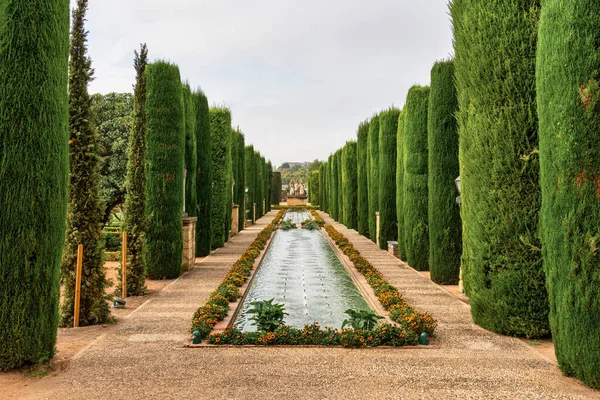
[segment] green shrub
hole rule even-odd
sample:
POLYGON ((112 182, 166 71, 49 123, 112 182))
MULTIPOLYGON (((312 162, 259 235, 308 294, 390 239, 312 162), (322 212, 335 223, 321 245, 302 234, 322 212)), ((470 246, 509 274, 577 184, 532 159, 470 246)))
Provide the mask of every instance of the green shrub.
POLYGON ((185 148, 185 130, 183 93, 178 66, 162 61, 146 66, 148 92, 146 105, 147 119, 147 184, 146 188, 148 225, 146 234, 145 259, 147 264, 148 276, 152 279, 169 279, 177 277, 181 273, 183 240, 182 239, 183 179, 185 148))
POLYGON ((346 143, 343 150, 343 166, 342 170, 343 190, 344 225, 351 229, 357 229, 357 154, 357 142, 351 141, 346 143))
POLYGON ((369 162, 368 191, 369 215, 369 233, 371 240, 375 242, 377 241, 376 223, 376 214, 379 210, 379 118, 376 114, 371 120, 369 126, 368 140, 369 162))
POLYGON ((228 238, 229 233, 227 217, 231 211, 232 187, 232 169, 231 146, 232 137, 231 120, 231 115, 229 110, 225 108, 210 108, 209 112, 211 128, 212 150, 212 168, 213 188, 211 221, 212 237, 211 244, 212 248, 216 248, 223 247, 228 238))
POLYGON ((248 213, 247 219, 252 220, 253 224, 255 222, 254 209, 254 205, 256 202, 256 193, 255 195, 256 187, 256 164, 254 159, 255 155, 254 149, 253 145, 249 145, 245 147, 245 180, 248 187, 247 200, 246 209, 248 213))
POLYGON ((395 108, 391 108, 380 114, 379 119, 379 192, 378 196, 380 216, 380 249, 387 249, 387 242, 396 240, 398 235, 396 204, 396 188, 395 184, 396 176, 397 150, 397 127, 400 111, 395 108))
POLYGON ((405 126, 403 149, 404 163, 404 195, 403 199, 404 235, 407 263, 415 269, 425 271, 429 269, 428 257, 429 253, 428 210, 428 158, 427 119, 429 87, 414 86, 409 90, 404 110, 405 126))
POLYGON ((326 176, 326 163, 324 163, 320 165, 319 170, 319 206, 321 210, 326 210, 326 195, 327 197, 326 188, 326 181, 327 183, 326 176))
POLYGON ((339 185, 338 176, 339 166, 337 154, 335 152, 332 156, 331 184, 331 216, 334 220, 339 221, 339 212, 338 191, 340 190, 339 185))
POLYGON ((340 148, 335 154, 336 163, 337 167, 336 176, 337 182, 336 186, 337 190, 336 193, 337 197, 336 201, 337 211, 337 221, 343 224, 344 218, 344 213, 343 198, 344 190, 342 178, 343 164, 343 148, 340 148))
POLYGON ((245 214, 246 210, 245 193, 246 182, 245 173, 246 168, 245 165, 245 139, 244 135, 240 132, 237 143, 238 147, 237 157, 239 158, 238 167, 238 180, 236 184, 236 193, 237 195, 236 202, 239 206, 238 219, 238 226, 239 232, 245 228, 245 214))
POLYGON ((270 161, 268 161, 266 166, 267 176, 266 174, 267 191, 265 195, 266 202, 267 212, 271 211, 271 204, 270 199, 273 188, 272 187, 272 182, 273 167, 270 161))
POLYGON ((271 199, 270 203, 274 205, 278 205, 281 201, 281 191, 282 185, 281 172, 276 171, 272 171, 272 182, 271 199))
POLYGON ((197 217, 198 204, 197 203, 197 148, 196 125, 196 120, 197 114, 195 108, 195 102, 190 88, 188 84, 184 84, 183 88, 185 127, 185 136, 186 140, 185 149, 185 212, 192 217, 197 217))
POLYGON ((206 256, 210 254, 211 246, 211 229, 212 223, 211 219, 212 211, 212 155, 211 151, 212 145, 208 100, 202 91, 198 91, 193 94, 196 114, 197 172, 196 186, 197 192, 198 220, 196 226, 196 256, 206 256))
POLYGON ((462 251, 462 233, 459 207, 456 203, 457 190, 454 181, 459 174, 458 151, 458 135, 455 115, 458 110, 456 91, 454 85, 454 66, 452 61, 443 61, 435 64, 431 72, 431 85, 428 109, 428 178, 429 199, 428 208, 429 238, 430 242, 429 261, 431 279, 438 284, 457 284, 459 279, 460 259, 462 251))
POLYGON ((84 24, 87 7, 87 0, 78 0, 77 6, 73 11, 69 68, 69 120, 70 138, 69 145, 70 167, 67 218, 67 232, 61 267, 62 298, 60 314, 60 326, 73 326, 77 257, 77 250, 80 243, 84 248, 84 255, 82 271, 82 284, 80 294, 80 306, 79 325, 84 326, 107 322, 110 316, 105 290, 111 285, 105 276, 101 230, 104 205, 100 197, 99 185, 100 179, 100 160, 97 134, 92 124, 91 100, 88 91, 88 85, 93 75, 91 60, 87 54, 87 33, 84 24))
POLYGON ((599 278, 600 255, 596 249, 600 225, 600 111, 598 107, 600 55, 597 50, 600 39, 600 3, 580 0, 568 2, 545 0, 542 7, 537 54, 537 107, 539 114, 542 198, 541 231, 550 307, 550 325, 559 367, 569 376, 575 376, 594 388, 600 388, 600 291, 599 278))
POLYGON ((358 234, 368 236, 369 230, 369 206, 368 201, 369 197, 368 184, 368 176, 369 172, 368 165, 368 144, 369 122, 365 121, 359 124, 357 135, 357 222, 358 234))
POLYGON ((477 324, 499 333, 532 337, 544 336, 549 334, 547 297, 538 230, 539 211, 541 206, 541 190, 539 182, 538 134, 535 92, 535 61, 540 0, 517 1, 500 0, 490 4, 471 1, 455 0, 451 6, 455 35, 455 76, 459 105, 458 119, 459 129, 459 160, 461 171, 461 215, 463 223, 463 254, 462 259, 463 277, 469 294, 473 319, 477 324))
POLYGON ((309 200, 310 203, 315 206, 320 206, 320 179, 319 170, 313 170, 308 173, 309 200))
POLYGON ((67 180, 69 168, 68 149, 68 117, 67 76, 69 45, 69 0, 47 0, 41 8, 38 3, 25 0, 3 0, 0 6, 0 133, 0 203, 3 207, 0 216, 0 333, 0 370, 7 370, 47 361, 54 356, 58 321, 59 281, 59 266, 65 238, 65 220, 67 204, 67 180))
POLYGON ((404 152, 403 152, 405 136, 405 112, 403 109, 400 113, 398 121, 397 139, 396 176, 396 210, 397 214, 398 240, 398 250, 400 259, 407 262, 404 227, 404 172, 404 152))

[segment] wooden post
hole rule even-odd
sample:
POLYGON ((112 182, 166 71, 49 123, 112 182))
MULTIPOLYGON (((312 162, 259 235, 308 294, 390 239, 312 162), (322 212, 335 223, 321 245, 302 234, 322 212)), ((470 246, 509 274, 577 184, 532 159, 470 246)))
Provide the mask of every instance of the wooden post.
POLYGON ((122 238, 122 297, 124 300, 127 296, 127 233, 123 231, 122 238))
POLYGON ((81 286, 81 282, 83 254, 83 245, 80 244, 78 247, 77 259, 76 282, 75 292, 74 317, 74 328, 79 327, 80 308, 81 286))

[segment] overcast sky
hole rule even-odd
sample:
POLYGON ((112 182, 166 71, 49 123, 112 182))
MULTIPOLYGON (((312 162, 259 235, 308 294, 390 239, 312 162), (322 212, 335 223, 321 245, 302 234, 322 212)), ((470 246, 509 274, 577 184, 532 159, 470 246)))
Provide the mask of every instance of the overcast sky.
POLYGON ((131 91, 135 76, 132 64, 133 51, 143 42, 148 43, 150 59, 166 59, 179 65, 183 79, 204 90, 211 105, 225 105, 231 109, 234 127, 239 125, 246 138, 246 144, 251 143, 276 166, 285 161, 308 161, 325 158, 348 140, 355 139, 358 123, 390 105, 403 106, 408 88, 415 84, 428 84, 431 67, 436 60, 447 58, 452 54, 452 38, 446 0, 223 0, 90 0, 87 27, 89 31, 89 50, 96 73, 89 91, 102 93, 131 91))

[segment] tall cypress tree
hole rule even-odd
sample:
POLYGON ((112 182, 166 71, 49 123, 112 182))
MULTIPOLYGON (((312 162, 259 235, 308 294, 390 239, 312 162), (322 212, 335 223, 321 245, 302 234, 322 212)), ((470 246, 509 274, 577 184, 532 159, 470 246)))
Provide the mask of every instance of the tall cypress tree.
POLYGON ((428 109, 428 176, 429 204, 428 202, 430 246, 429 262, 432 280, 439 284, 454 284, 458 283, 460 265, 460 257, 462 250, 462 232, 459 208, 455 201, 457 193, 454 181, 459 174, 457 125, 455 115, 458 109, 458 105, 454 83, 454 67, 452 61, 443 61, 435 64, 431 72, 431 85, 428 109))
POLYGON ((376 115, 370 120, 368 137, 369 141, 368 145, 369 149, 369 179, 368 183, 369 195, 369 232, 371 240, 375 242, 377 241, 376 223, 376 212, 379 211, 379 117, 376 115))
POLYGON ((353 141, 348 141, 344 147, 343 154, 343 172, 342 176, 343 184, 343 197, 344 219, 344 223, 349 229, 357 229, 357 197, 358 193, 357 180, 357 142, 353 141))
POLYGON ((537 68, 536 81, 539 123, 542 200, 541 229, 545 270, 550 306, 550 326, 559 367, 567 375, 577 377, 590 386, 600 389, 600 287, 598 278, 600 274, 600 254, 597 249, 598 233, 600 229, 600 140, 599 74, 600 58, 598 47, 600 40, 600 3, 581 0, 571 1, 543 0, 542 6, 536 64, 537 68))
POLYGON ((368 144, 369 122, 365 121, 359 124, 357 135, 357 223, 358 233, 361 235, 368 235, 369 230, 369 216, 368 201, 369 197, 368 184, 368 144))
POLYGON ((27 0, 4 0, 0 6, 0 133, 0 203, 3 207, 0 216, 0 333, 0 370, 7 370, 46 361, 54 356, 58 321, 59 277, 60 258, 65 238, 65 222, 67 199, 68 155, 68 125, 67 70, 68 66, 69 4, 67 0, 47 0, 41 8, 38 3, 27 0))
POLYGON ((183 243, 182 234, 182 222, 184 187, 185 125, 183 92, 178 66, 161 61, 146 66, 148 96, 146 104, 147 120, 147 176, 146 187, 148 224, 145 245, 145 257, 149 278, 154 279, 177 278, 181 272, 183 243))
POLYGON ((336 203, 335 199, 336 199, 335 188, 337 180, 334 179, 336 167, 335 166, 335 159, 333 155, 334 154, 330 154, 328 161, 328 214, 334 219, 336 218, 335 213, 336 203))
POLYGON ((282 185, 281 172, 277 171, 273 171, 272 176, 271 202, 274 205, 279 205, 279 204, 281 200, 281 189, 282 185))
POLYGON ((185 117, 185 136, 186 140, 185 149, 185 212, 191 217, 197 217, 197 148, 196 125, 196 117, 195 102, 189 84, 183 84, 184 113, 185 117))
POLYGON ((459 103, 458 121, 459 127, 459 157, 461 172, 461 212, 463 227, 463 278, 470 297, 471 310, 474 321, 481 326, 499 333, 531 337, 542 336, 549 334, 547 294, 538 234, 541 191, 539 182, 538 129, 536 107, 535 71, 538 22, 540 7, 540 0, 499 0, 489 4, 475 1, 455 0, 451 5, 455 37, 455 77, 459 103))
POLYGON ((202 91, 196 91, 193 96, 195 105, 196 117, 197 170, 196 188, 197 190, 197 212, 198 220, 196 226, 196 254, 199 256, 206 256, 210 254, 211 246, 211 230, 212 222, 211 218, 212 210, 212 141, 211 137, 210 124, 208 100, 202 91))
POLYGON ((272 163, 269 161, 267 164, 267 178, 266 176, 268 188, 266 195, 265 194, 266 199, 267 211, 271 211, 271 204, 270 200, 272 189, 273 191, 272 184, 272 178, 273 170, 272 163))
POLYGON ((343 196, 344 191, 342 178, 343 164, 343 147, 335 153, 336 162, 338 169, 336 173, 337 185, 337 197, 336 201, 337 205, 337 222, 343 223, 344 219, 344 215, 343 196))
POLYGON ((255 185, 256 177, 256 173, 255 154, 253 145, 245 146, 245 163, 246 171, 245 176, 246 184, 248 187, 247 199, 247 203, 246 208, 248 212, 247 218, 254 223, 256 219, 254 213, 254 205, 256 202, 256 189, 255 185))
POLYGON ((396 177, 396 208, 397 212, 398 238, 398 250, 401 261, 407 261, 405 240, 404 205, 404 176, 405 172, 404 163, 404 151, 405 129, 405 111, 403 110, 399 114, 397 136, 396 177))
POLYGON ((131 134, 129 138, 124 220, 123 229, 127 234, 128 265, 127 278, 127 293, 132 296, 144 295, 146 291, 145 281, 146 277, 146 266, 144 258, 144 237, 146 229, 146 129, 146 118, 147 80, 145 72, 148 56, 146 44, 142 44, 139 53, 135 51, 134 65, 136 72, 136 84, 134 90, 134 98, 131 134))
POLYGON ((238 221, 239 231, 243 230, 245 226, 245 209, 246 211, 245 194, 246 179, 245 176, 245 140, 244 136, 240 131, 240 135, 238 137, 238 155, 239 159, 238 166, 238 174, 239 184, 236 185, 237 191, 237 198, 236 202, 239 206, 238 221))
POLYGON ((92 127, 91 104, 88 87, 93 75, 91 60, 87 55, 87 33, 84 27, 85 16, 88 6, 88 0, 78 0, 76 8, 73 12, 73 20, 71 34, 71 46, 69 66, 69 117, 70 139, 70 179, 68 195, 67 228, 67 236, 61 264, 61 278, 64 290, 63 302, 61 308, 61 326, 73 326, 77 254, 78 245, 82 244, 84 249, 80 303, 80 326, 84 326, 106 322, 110 315, 105 290, 110 285, 105 276, 103 254, 103 245, 100 234, 103 211, 103 205, 99 192, 100 175, 99 170, 98 141, 96 133, 92 127))
MULTIPOLYGON (((242 136, 241 131, 234 129, 232 131, 232 141, 231 145, 232 161, 232 165, 233 191, 233 195, 232 204, 238 205, 238 212, 243 208, 239 202, 239 187, 244 185, 243 184, 240 179, 240 164, 239 143, 242 136)), ((239 224, 239 217, 238 222, 239 224)))
POLYGON ((404 235, 407 263, 417 270, 428 270, 429 244, 428 219, 428 144, 427 117, 429 93, 429 87, 414 86, 409 90, 404 108, 405 116, 405 127, 403 148, 404 164, 404 186, 403 201, 404 235))
POLYGON ((395 183, 396 178, 397 132, 397 127, 399 115, 399 110, 395 108, 391 108, 380 114, 379 121, 380 128, 379 133, 379 153, 380 161, 379 184, 379 196, 378 194, 380 217, 380 247, 387 250, 387 242, 397 238, 396 188, 395 183))
POLYGON ((327 188, 326 179, 326 163, 320 165, 319 172, 319 205, 321 210, 326 210, 327 206, 326 205, 327 194, 326 192, 327 188))
POLYGON ((232 138, 231 119, 231 115, 229 110, 225 108, 210 108, 210 118, 212 142, 212 171, 213 183, 212 212, 211 216, 212 220, 212 238, 211 242, 212 248, 216 248, 223 247, 228 238, 229 233, 227 220, 228 212, 231 208, 232 175, 231 142, 232 138))

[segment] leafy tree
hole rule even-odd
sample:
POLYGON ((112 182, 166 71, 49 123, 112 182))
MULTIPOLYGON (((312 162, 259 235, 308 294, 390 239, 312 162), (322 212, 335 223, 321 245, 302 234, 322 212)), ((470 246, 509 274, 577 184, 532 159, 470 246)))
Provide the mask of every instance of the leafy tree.
POLYGON ((127 277, 127 293, 132 296, 144 295, 146 291, 145 281, 146 277, 146 265, 144 257, 144 237, 147 227, 146 212, 146 122, 147 78, 145 72, 148 59, 147 45, 142 44, 139 53, 135 50, 134 65, 136 72, 136 83, 134 88, 133 107, 131 126, 131 133, 129 137, 124 218, 123 230, 127 233, 128 266, 127 277))
POLYGON ((65 220, 67 204, 68 152, 68 99, 67 95, 69 40, 69 0, 48 0, 41 5, 29 0, 3 0, 0 4, 0 133, 0 227, 0 370, 8 370, 47 361, 54 356, 58 321, 59 283, 60 260, 65 238, 65 220))
POLYGON ((73 326, 77 253, 78 244, 82 244, 84 248, 80 302, 80 327, 107 322, 110 316, 105 289, 111 285, 105 276, 103 254, 103 246, 100 234, 104 207, 99 194, 100 168, 98 137, 92 125, 91 100, 87 89, 93 75, 91 60, 87 55, 87 32, 84 26, 85 16, 88 6, 88 0, 77 0, 77 6, 73 11, 69 68, 69 117, 70 139, 70 179, 68 195, 67 236, 62 258, 61 273, 64 294, 61 309, 61 326, 73 326))
POLYGON ((100 193, 104 206, 104 214, 102 220, 102 226, 107 224, 114 209, 125 201, 125 183, 127 171, 129 138, 132 127, 133 99, 131 93, 110 93, 106 95, 96 94, 91 96, 92 111, 94 127, 98 135, 100 163, 100 193))

